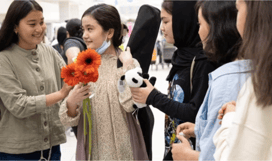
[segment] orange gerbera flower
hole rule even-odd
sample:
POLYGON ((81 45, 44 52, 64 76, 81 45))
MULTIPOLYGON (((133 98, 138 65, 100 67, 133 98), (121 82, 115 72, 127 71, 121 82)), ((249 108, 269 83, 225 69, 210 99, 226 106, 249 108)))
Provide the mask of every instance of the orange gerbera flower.
POLYGON ((82 51, 82 52, 78 54, 76 64, 77 64, 77 68, 81 71, 85 71, 85 73, 92 73, 96 71, 98 71, 98 69, 101 64, 101 57, 95 50, 91 49, 86 49, 88 50, 82 51))
POLYGON ((96 82, 98 79, 99 73, 98 75, 98 70, 95 71, 91 73, 86 73, 85 71, 81 71, 79 70, 75 72, 75 76, 78 77, 79 81, 85 84, 89 82, 96 82))
POLYGON ((61 78, 64 78, 64 82, 71 86, 73 86, 79 83, 79 81, 78 77, 75 76, 76 70, 76 65, 77 64, 74 63, 70 64, 62 68, 61 73, 61 78))

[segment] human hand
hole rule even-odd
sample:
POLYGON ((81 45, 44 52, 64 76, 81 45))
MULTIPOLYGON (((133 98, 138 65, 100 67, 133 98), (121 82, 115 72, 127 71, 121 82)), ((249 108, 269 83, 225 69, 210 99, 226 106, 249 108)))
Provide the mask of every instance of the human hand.
POLYGON ((132 95, 133 100, 138 103, 142 103, 145 104, 148 97, 151 92, 154 88, 154 86, 146 79, 142 80, 145 82, 147 86, 142 88, 130 87, 130 88, 132 95))
POLYGON ((172 144, 172 148, 171 153, 172 151, 172 156, 173 160, 192 160, 193 157, 194 159, 194 156, 192 156, 194 152, 191 147, 190 144, 186 138, 182 136, 178 135, 177 134, 177 138, 182 142, 180 143, 172 144))
POLYGON ((76 85, 75 86, 73 90, 69 96, 68 96, 67 100, 67 104, 70 105, 76 105, 82 101, 87 98, 92 94, 90 90, 90 85, 83 86, 83 83, 80 83, 76 85))
POLYGON ((178 126, 176 130, 176 136, 179 136, 179 133, 182 132, 183 132, 183 133, 186 137, 188 139, 192 137, 195 137, 194 128, 195 128, 195 124, 190 122, 185 122, 187 123, 183 123, 179 125, 178 126))
MULTIPOLYGON (((225 103, 222 107, 218 112, 218 119, 222 120, 225 114, 229 112, 235 112, 236 106, 236 102, 234 101, 230 101, 232 102, 225 103)), ((218 123, 220 124, 223 122, 221 121, 218 123)))
POLYGON ((123 63, 123 68, 125 69, 131 64, 133 64, 133 60, 131 52, 129 47, 127 47, 126 51, 121 52, 121 54, 119 56, 120 61, 123 63))
POLYGON ((74 86, 69 86, 68 84, 64 83, 63 87, 61 88, 60 92, 63 98, 63 99, 68 95, 70 91, 73 87, 74 86))

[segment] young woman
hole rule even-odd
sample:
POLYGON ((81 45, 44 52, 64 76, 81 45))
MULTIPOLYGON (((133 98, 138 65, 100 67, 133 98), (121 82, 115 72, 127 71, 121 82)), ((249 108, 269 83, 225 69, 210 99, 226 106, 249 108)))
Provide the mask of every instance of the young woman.
POLYGON ((204 98, 208 85, 208 74, 215 69, 215 66, 204 56, 202 47, 196 45, 200 43, 198 32, 197 16, 194 8, 196 1, 169 1, 167 0, 162 3, 161 17, 162 21, 162 25, 161 29, 167 42, 173 44, 177 47, 172 59, 172 64, 173 66, 167 78, 170 85, 169 95, 168 96, 161 93, 157 90, 147 81, 148 85, 147 88, 131 88, 132 93, 135 101, 148 104, 160 110, 170 116, 166 119, 165 128, 165 160, 172 160, 172 155, 170 150, 171 144, 178 141, 175 136, 176 127, 181 123, 187 121, 194 122, 198 110, 204 98), (195 60, 195 65, 191 67, 194 58, 195 60), (192 87, 189 86, 192 82, 192 87), (189 72, 193 69, 192 73, 189 72))
POLYGON ((216 160, 272 160, 272 134, 271 136, 272 128, 271 122, 272 108, 272 101, 271 97, 272 93, 272 79, 271 74, 272 56, 272 34, 271 30, 272 22, 272 12, 271 14, 272 5, 272 1, 251 1, 237 0, 236 4, 238 12, 237 21, 237 27, 239 32, 243 39, 242 51, 239 53, 252 60, 250 65, 252 69, 252 76, 247 81, 240 92, 237 102, 236 111, 235 110, 235 103, 229 103, 222 107, 219 113, 225 115, 222 121, 222 126, 217 132, 214 137, 214 142, 216 147, 216 151, 214 156, 216 160))
POLYGON ((58 102, 64 99, 68 94, 71 88, 65 84, 62 88, 62 82, 60 77, 61 67, 65 65, 60 55, 51 47, 43 44, 42 42, 46 26, 44 22, 43 11, 40 5, 36 2, 32 0, 26 0, 24 1, 13 1, 9 8, 4 21, 0 30, 0 99, 0 129, 1 133, 0 138, 0 160, 38 160, 42 158, 56 160, 60 160, 60 144, 66 142, 66 138, 64 128, 59 120, 58 113, 60 105, 58 102))
POLYGON ((83 86, 78 84, 63 103, 59 114, 61 120, 64 125, 74 126, 78 125, 77 146, 77 151, 76 160, 148 160, 143 138, 140 140, 135 139, 135 135, 142 133, 136 128, 131 131, 130 123, 134 109, 129 87, 125 88, 124 92, 120 93, 117 88, 117 83, 121 76, 128 70, 140 65, 139 63, 133 58, 129 52, 124 52, 120 54, 120 49, 118 48, 121 44, 123 35, 119 13, 115 7, 104 4, 100 4, 91 7, 85 11, 82 17, 83 38, 88 48, 95 49, 101 56, 101 65, 99 68, 99 77, 97 82, 88 84, 90 86, 81 87, 83 86), (82 108, 81 111, 77 104, 87 97, 89 97, 84 95, 92 90, 96 95, 91 100, 92 117, 91 146, 92 144, 91 154, 89 154, 89 141, 87 136, 86 140, 83 131, 83 121, 82 108), (123 64, 123 68, 117 68, 117 62, 118 56, 123 64), (142 147, 138 147, 135 143, 143 145, 142 147))
POLYGON ((236 22, 237 12, 234 1, 202 1, 202 0, 197 3, 198 18, 200 26, 199 30, 199 34, 204 47, 205 53, 212 59, 216 60, 221 66, 213 72, 209 74, 209 87, 204 100, 198 112, 195 124, 189 123, 185 123, 178 126, 177 133, 183 132, 188 137, 196 137, 196 151, 192 150, 189 145, 187 140, 181 136, 177 137, 182 140, 182 144, 175 144, 172 151, 174 160, 198 160, 202 161, 207 160, 214 160, 213 156, 215 149, 213 142, 213 136, 220 126, 218 122, 217 115, 218 111, 222 106, 225 103, 236 99, 239 91, 248 76, 250 71, 247 67, 249 60, 237 60, 239 46, 236 45, 242 40, 236 28, 236 22))

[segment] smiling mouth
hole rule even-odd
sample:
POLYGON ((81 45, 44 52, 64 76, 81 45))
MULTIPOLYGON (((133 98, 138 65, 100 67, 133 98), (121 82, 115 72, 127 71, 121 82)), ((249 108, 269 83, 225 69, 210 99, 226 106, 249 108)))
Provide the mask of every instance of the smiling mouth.
POLYGON ((36 38, 40 38, 44 35, 42 34, 38 35, 31 35, 36 38))

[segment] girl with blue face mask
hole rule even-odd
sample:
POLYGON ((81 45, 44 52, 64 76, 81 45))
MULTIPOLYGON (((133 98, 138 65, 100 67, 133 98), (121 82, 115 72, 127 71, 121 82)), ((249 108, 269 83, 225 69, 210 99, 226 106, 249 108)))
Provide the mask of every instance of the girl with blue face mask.
MULTIPOLYGON (((77 160, 148 160, 145 147, 133 148, 136 147, 130 138, 134 138, 131 132, 132 127, 127 125, 132 118, 132 112, 134 111, 132 98, 130 90, 128 86, 125 88, 124 92, 120 93, 117 88, 117 83, 120 77, 128 70, 140 66, 137 60, 133 59, 129 50, 126 52, 122 52, 119 48, 122 42, 123 35, 120 17, 118 11, 112 6, 104 4, 100 4, 91 7, 85 11, 82 17, 83 38, 88 48, 95 49, 101 56, 101 64, 99 68, 99 77, 96 83, 90 83, 84 87, 80 84, 75 86, 61 106, 59 115, 63 124, 69 126, 78 126, 76 161, 77 160), (84 139, 83 126, 83 120, 82 109, 79 105, 90 91, 94 92, 95 96, 91 98, 92 120, 91 144, 92 144, 91 154, 88 153, 89 141, 84 139), (117 63, 118 57, 123 64, 123 67, 117 69, 117 63), (143 150, 139 153, 134 150, 143 150)), ((135 133, 139 133, 137 128, 133 128, 135 133)), ((133 139, 140 143, 140 140, 133 139)))

